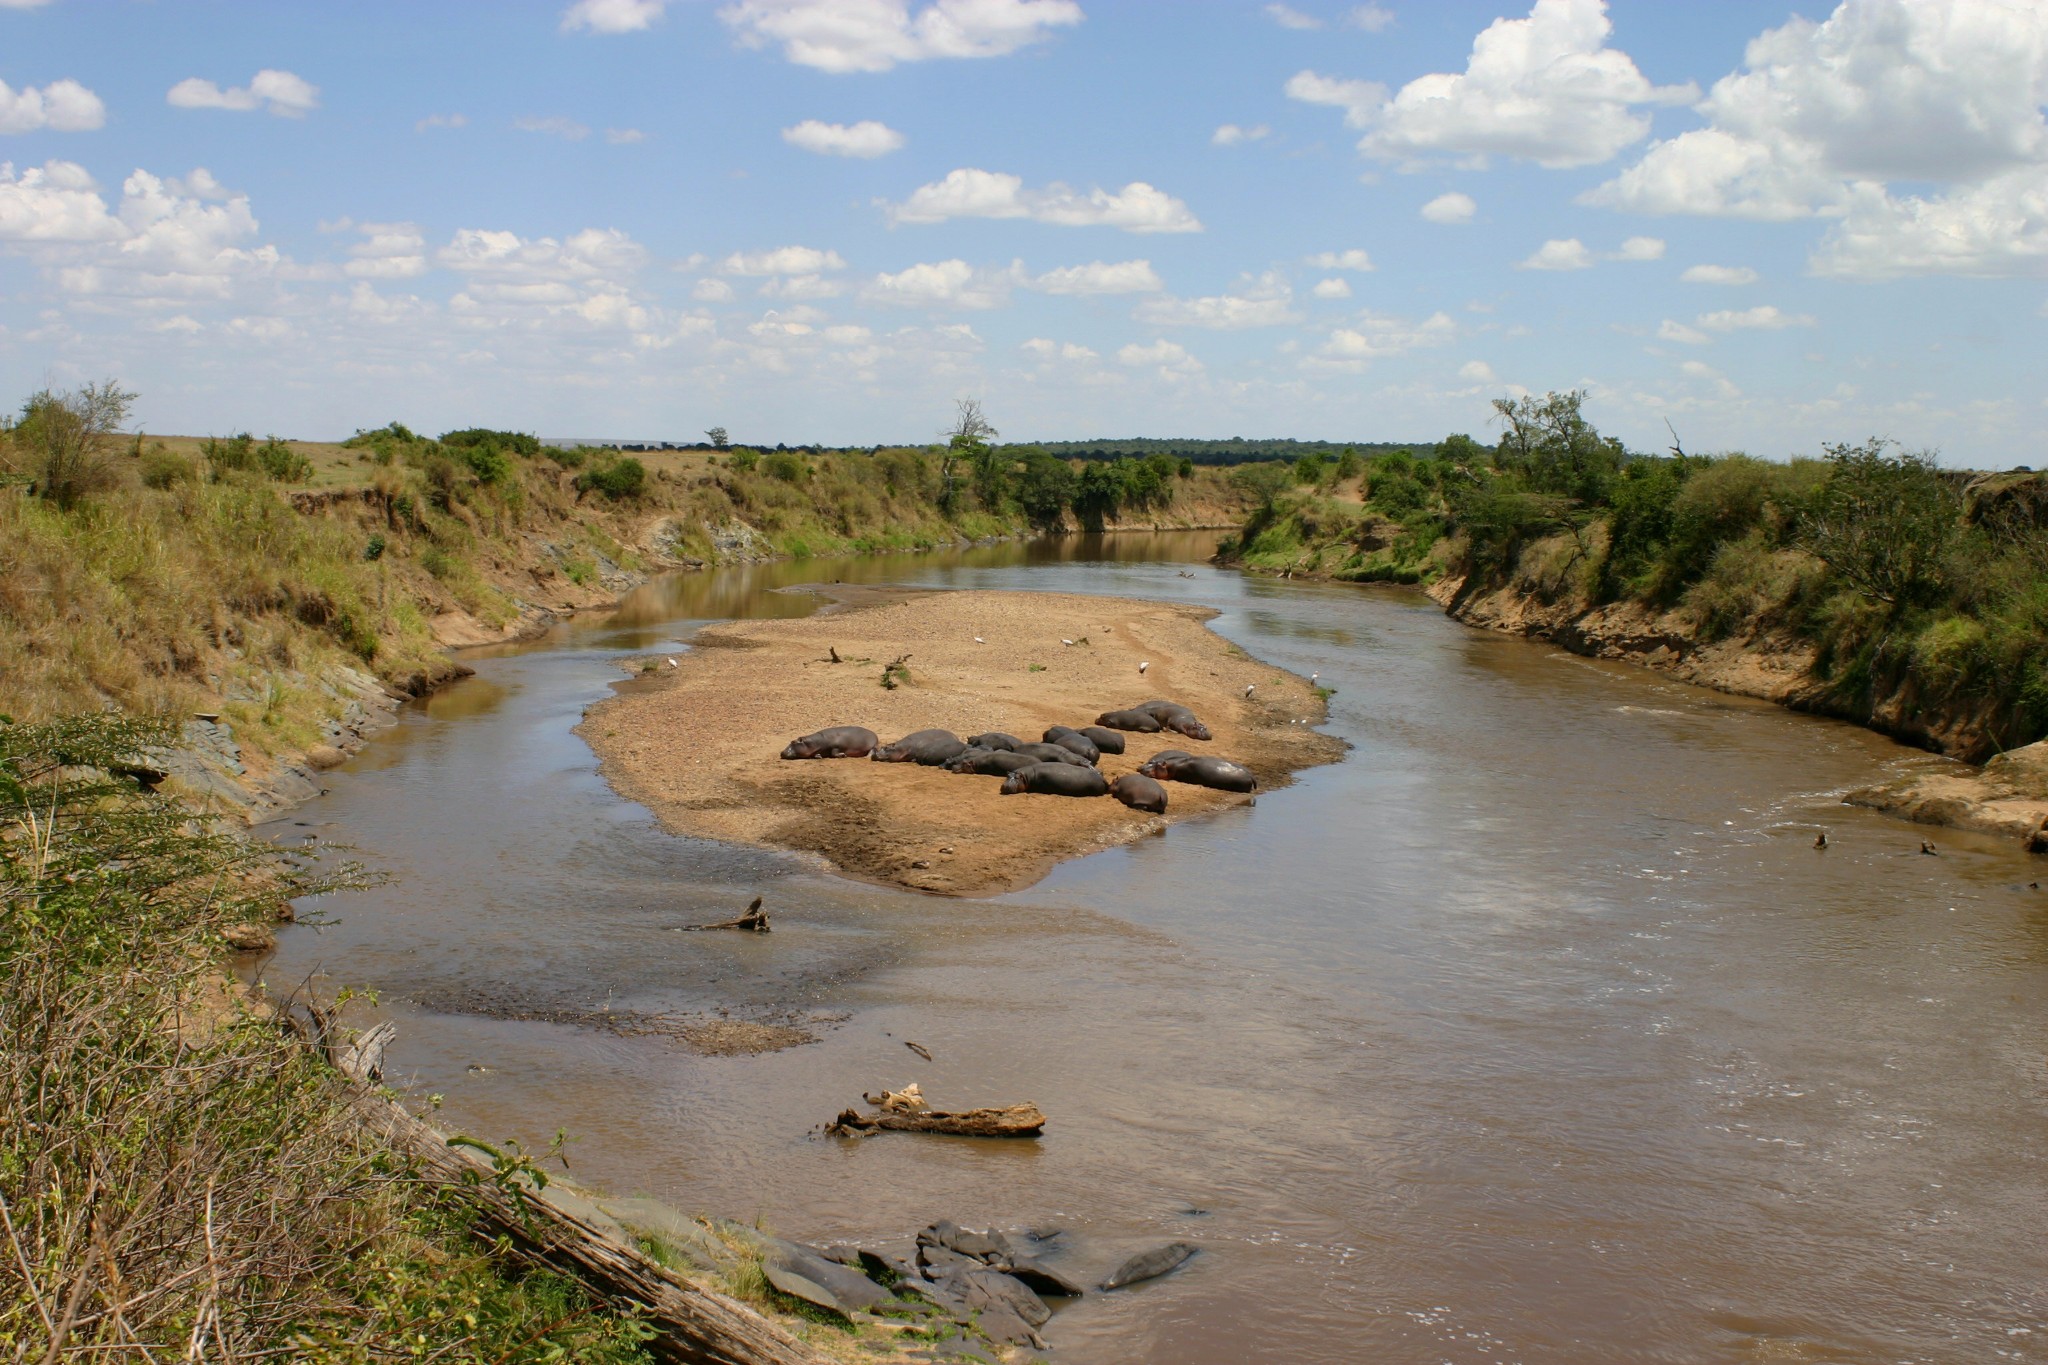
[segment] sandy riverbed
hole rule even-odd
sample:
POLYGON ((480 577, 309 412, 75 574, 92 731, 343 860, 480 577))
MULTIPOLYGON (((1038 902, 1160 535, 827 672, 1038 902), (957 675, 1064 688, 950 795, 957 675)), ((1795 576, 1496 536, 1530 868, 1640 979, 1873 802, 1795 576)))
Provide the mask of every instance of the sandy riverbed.
POLYGON ((1321 720, 1325 708, 1306 680, 1250 658, 1205 627, 1203 609, 1121 598, 975 591, 847 595, 838 610, 801 620, 732 622, 700 631, 692 649, 593 709, 579 730, 596 751, 607 779, 679 833, 814 853, 847 875, 939 894, 984 896, 1031 884, 1058 862, 1152 834, 1168 824, 1243 803, 1247 797, 1171 783, 1165 817, 1130 810, 1113 799, 999 794, 1000 779, 864 760, 782 761, 777 755, 791 738, 832 725, 865 725, 887 742, 916 729, 1002 730, 1033 741, 1050 725, 1088 726, 1101 713, 1158 697, 1195 709, 1215 735, 1207 745, 1174 734, 1130 735, 1124 756, 1104 755, 1101 769, 1113 780, 1162 748, 1180 748, 1237 759, 1254 769, 1263 791, 1286 781, 1294 770, 1338 759, 1343 744, 1298 722, 1321 720), (880 686, 885 663, 907 653, 910 681, 892 690, 880 686))

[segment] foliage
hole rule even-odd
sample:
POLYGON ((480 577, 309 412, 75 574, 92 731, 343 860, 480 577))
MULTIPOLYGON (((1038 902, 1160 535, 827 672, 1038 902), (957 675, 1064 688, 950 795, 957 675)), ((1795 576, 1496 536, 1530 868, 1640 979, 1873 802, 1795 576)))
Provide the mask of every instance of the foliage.
POLYGON ((645 490, 646 468, 638 459, 628 456, 593 464, 576 476, 575 485, 579 492, 597 492, 614 501, 638 497, 645 490))
POLYGON ((1031 526, 1043 532, 1057 531, 1063 527, 1067 511, 1078 489, 1078 479, 1067 463, 1041 450, 1033 448, 1026 451, 1014 479, 1014 491, 1017 502, 1031 526))
POLYGON ((110 379, 68 391, 42 389, 26 400, 11 433, 11 444, 18 450, 33 478, 37 493, 68 511, 88 497, 107 491, 117 480, 114 452, 115 438, 137 396, 110 379))
POLYGON ((403 1358, 457 1361, 643 1360, 640 1326, 597 1308, 576 1286, 548 1275, 507 1275, 469 1235, 461 1192, 423 1190, 402 1162, 368 1144, 321 1060, 235 996, 217 960, 223 927, 270 920, 284 897, 361 883, 354 868, 318 869, 138 788, 135 781, 177 737, 170 722, 94 714, 34 725, 0 723, 0 1115, 0 1210, 6 1214, 9 1274, 0 1278, 0 1350, 10 1359, 251 1359, 265 1356, 323 1363, 403 1358))
POLYGON ((1893 453, 1889 442, 1875 438, 1859 445, 1838 444, 1824 447, 1831 471, 1798 519, 1799 542, 1864 597, 1896 607, 1928 602, 1940 592, 1948 556, 1959 535, 1960 497, 1927 453, 1893 453))
POLYGON ((704 433, 714 449, 724 451, 730 444, 728 430, 721 426, 715 426, 704 433))

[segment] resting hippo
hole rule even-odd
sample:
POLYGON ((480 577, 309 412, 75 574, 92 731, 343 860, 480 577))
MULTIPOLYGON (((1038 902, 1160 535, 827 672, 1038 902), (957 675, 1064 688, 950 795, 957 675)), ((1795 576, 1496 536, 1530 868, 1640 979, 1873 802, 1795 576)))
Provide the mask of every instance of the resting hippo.
POLYGON ((1180 763, 1194 760, 1194 755, 1185 751, 1177 750, 1165 750, 1155 754, 1138 768, 1138 772, 1148 777, 1170 779, 1172 768, 1180 763))
POLYGON ((1078 733, 1087 738, 1096 745, 1099 752, 1103 754, 1121 754, 1125 752, 1125 741, 1122 735, 1116 731, 1099 726, 1088 726, 1079 728, 1078 733))
POLYGON ((792 741, 781 753, 780 757, 785 760, 820 758, 856 758, 869 755, 878 744, 878 736, 872 731, 858 726, 842 726, 825 729, 792 741))
POLYGON ((1096 726, 1110 729, 1140 733, 1156 733, 1164 728, 1156 717, 1145 711, 1132 709, 1105 713, 1097 717, 1096 726))
POLYGON ((1017 769, 1042 761, 1032 756, 1009 751, 970 747, 943 765, 948 772, 972 774, 1006 776, 1017 769))
POLYGON ((1057 744, 1039 743, 1019 744, 1015 752, 1030 756, 1042 762, 1080 766, 1093 766, 1088 760, 1076 751, 1057 744))
POLYGON ((1151 714, 1165 729, 1205 742, 1211 740, 1212 734, 1208 729, 1190 709, 1178 703, 1164 700, 1155 700, 1142 703, 1133 709, 1151 714))
POLYGON ((1065 726, 1055 726, 1048 729, 1043 736, 1043 742, 1058 745, 1080 755, 1092 766, 1098 763, 1101 751, 1089 739, 1078 731, 1065 726))
POLYGON ((967 749, 967 745, 951 732, 940 730, 922 730, 906 736, 891 744, 873 749, 871 756, 875 762, 910 762, 927 766, 939 766, 967 749))
POLYGON ((1257 786, 1256 778, 1248 768, 1229 760, 1212 757, 1193 757, 1182 761, 1174 762, 1164 772, 1156 774, 1169 780, 1234 792, 1253 792, 1257 786))
POLYGON ((1149 777, 1134 773, 1118 777, 1110 786, 1110 794, 1125 805, 1134 809, 1154 813, 1164 813, 1167 805, 1167 795, 1160 783, 1149 777))
POLYGON ((1088 766, 1053 763, 1038 763, 1017 770, 1006 777, 1000 790, 1001 794, 1034 793, 1079 797, 1092 797, 1105 795, 1109 784, 1100 772, 1088 766))
POLYGON ((968 737, 966 742, 969 746, 999 751, 1014 751, 1021 742, 1016 737, 1003 732, 987 732, 968 737))

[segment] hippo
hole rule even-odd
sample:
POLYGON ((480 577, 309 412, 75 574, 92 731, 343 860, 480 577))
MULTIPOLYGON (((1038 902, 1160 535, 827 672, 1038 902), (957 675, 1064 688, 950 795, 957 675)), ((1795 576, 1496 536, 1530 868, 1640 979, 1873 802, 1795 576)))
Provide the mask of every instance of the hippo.
POLYGON ((914 732, 891 744, 874 749, 870 757, 877 762, 910 762, 926 766, 940 766, 969 747, 951 732, 933 729, 914 732))
POLYGON ((1015 752, 1028 755, 1043 762, 1081 766, 1093 766, 1084 756, 1074 750, 1056 744, 1033 743, 1020 745, 1015 752))
POLYGON ((1018 769, 1007 776, 1000 789, 1001 794, 1033 793, 1080 797, 1104 796, 1108 790, 1108 782, 1099 771, 1088 766, 1043 762, 1018 769))
POLYGON ((1125 739, 1119 732, 1099 726, 1088 726, 1079 728, 1078 733, 1090 740, 1102 754, 1121 754, 1125 752, 1125 739))
POLYGON ((956 773, 1006 776, 1017 769, 1042 761, 1033 756, 1009 751, 970 747, 944 764, 946 771, 956 773))
POLYGON ((1144 775, 1134 773, 1120 776, 1110 785, 1110 794, 1129 808, 1152 813, 1164 813, 1167 805, 1167 795, 1160 783, 1144 775))
POLYGON ((1116 730, 1140 733, 1157 733, 1164 728, 1158 719, 1148 712, 1134 709, 1102 713, 1096 720, 1096 726, 1116 730))
POLYGON ((1138 773, 1157 779, 1170 779, 1172 769, 1180 763, 1192 761, 1195 755, 1179 750, 1165 750, 1155 754, 1138 768, 1138 773))
POLYGON ((1158 774, 1169 780, 1234 792, 1251 792, 1256 790, 1257 780, 1248 768, 1229 760, 1213 757, 1193 757, 1173 764, 1165 772, 1158 774))
POLYGON ((1043 736, 1043 742, 1058 745, 1080 755, 1092 766, 1098 763, 1101 751, 1086 737, 1070 727, 1055 726, 1048 729, 1043 736))
POLYGON ((1212 734, 1190 709, 1178 703, 1164 700, 1156 700, 1143 703, 1132 709, 1150 714, 1166 729, 1205 742, 1212 738, 1212 734))
POLYGON ((825 729, 792 741, 781 753, 780 757, 785 760, 823 758, 856 758, 869 755, 876 747, 879 737, 872 731, 858 726, 839 726, 825 729))
POLYGON ((1003 732, 986 732, 969 737, 965 742, 971 747, 977 747, 997 751, 1014 752, 1021 742, 1016 737, 1003 732))

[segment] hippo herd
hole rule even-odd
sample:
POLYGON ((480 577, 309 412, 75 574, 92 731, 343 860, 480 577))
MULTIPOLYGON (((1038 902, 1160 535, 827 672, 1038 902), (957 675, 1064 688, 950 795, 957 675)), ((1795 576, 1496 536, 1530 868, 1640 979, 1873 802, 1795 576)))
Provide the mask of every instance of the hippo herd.
POLYGON ((1156 753, 1134 772, 1109 781, 1097 766, 1102 755, 1125 753, 1125 733, 1155 734, 1166 731, 1207 743, 1212 733, 1188 707, 1170 701, 1156 700, 1100 715, 1094 725, 1078 728, 1055 725, 1034 743, 1003 732, 986 732, 962 739, 947 730, 918 730, 884 746, 873 731, 857 726, 834 726, 794 740, 780 753, 783 759, 868 757, 878 762, 906 762, 942 768, 949 772, 1003 777, 1001 794, 1033 793, 1078 797, 1112 796, 1132 809, 1163 814, 1168 800, 1162 781, 1181 782, 1235 792, 1255 792, 1257 782, 1249 768, 1226 759, 1171 749, 1156 753))

